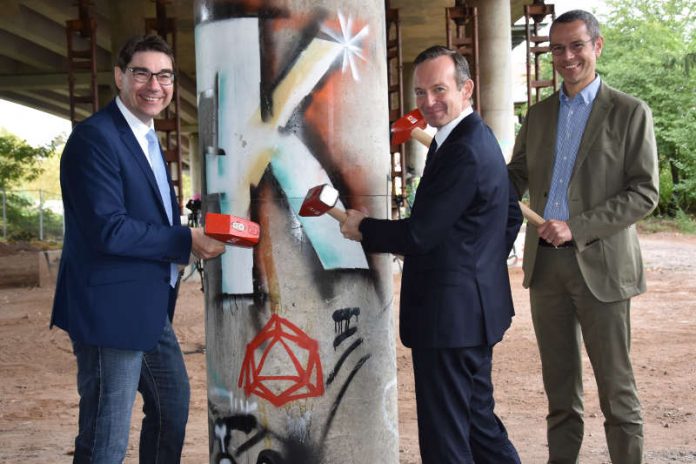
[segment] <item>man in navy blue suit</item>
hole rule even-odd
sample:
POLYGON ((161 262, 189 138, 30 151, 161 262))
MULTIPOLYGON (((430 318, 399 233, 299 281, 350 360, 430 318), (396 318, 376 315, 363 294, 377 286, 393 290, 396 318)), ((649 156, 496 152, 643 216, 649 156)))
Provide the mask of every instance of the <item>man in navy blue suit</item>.
POLYGON ((459 53, 436 45, 424 51, 416 58, 414 80, 417 104, 429 125, 438 129, 428 153, 425 169, 416 194, 410 218, 394 221, 373 219, 356 210, 349 210, 341 229, 346 238, 361 241, 367 252, 388 252, 405 255, 401 286, 400 335, 403 343, 412 349, 421 458, 424 464, 504 464, 521 462, 502 423, 495 414, 491 375, 493 346, 502 339, 514 313, 506 261, 521 223, 521 214, 508 180, 504 158, 493 134, 471 107, 473 84, 466 61, 459 53))
POLYGON ((60 176, 65 214, 65 235, 51 323, 67 331, 71 339, 77 362, 77 386, 80 397, 79 431, 75 441, 74 463, 122 463, 127 450, 131 413, 137 390, 142 394, 145 414, 142 426, 139 451, 141 463, 178 463, 180 459, 188 413, 190 388, 182 354, 171 325, 178 282, 177 264, 187 264, 191 253, 202 259, 212 258, 224 252, 224 244, 204 235, 202 229, 182 226, 173 189, 154 130, 153 119, 172 101, 174 74, 174 55, 165 41, 155 35, 130 39, 121 50, 114 70, 119 96, 103 109, 75 127, 65 147, 61 160, 60 176))

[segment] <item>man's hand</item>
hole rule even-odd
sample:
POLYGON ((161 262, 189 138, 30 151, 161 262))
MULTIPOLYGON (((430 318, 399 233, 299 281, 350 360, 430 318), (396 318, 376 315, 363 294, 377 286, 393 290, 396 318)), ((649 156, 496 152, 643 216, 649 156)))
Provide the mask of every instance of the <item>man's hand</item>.
POLYGON ((537 229, 539 237, 543 239, 550 244, 554 246, 558 246, 573 239, 572 233, 565 221, 553 220, 547 220, 537 229))
POLYGON ((212 238, 205 235, 203 228, 191 228, 192 246, 192 252, 198 259, 210 259, 218 256, 225 252, 225 243, 212 238))
POLYGON ((363 212, 351 209, 346 210, 347 217, 345 221, 341 223, 340 229, 345 238, 356 241, 362 241, 362 235, 359 229, 360 223, 367 215, 363 212))

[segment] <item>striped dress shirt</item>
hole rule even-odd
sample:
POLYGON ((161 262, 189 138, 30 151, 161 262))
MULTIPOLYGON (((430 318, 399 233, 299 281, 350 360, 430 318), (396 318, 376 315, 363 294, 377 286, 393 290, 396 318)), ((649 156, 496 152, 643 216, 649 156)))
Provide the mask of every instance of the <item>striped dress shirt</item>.
POLYGON ((573 98, 567 96, 562 85, 560 92, 560 105, 558 118, 556 142, 554 153, 554 162, 552 178, 547 201, 544 211, 544 219, 548 220, 553 219, 565 221, 569 220, 568 197, 568 188, 580 143, 596 96, 600 86, 600 78, 598 75, 593 81, 573 98))

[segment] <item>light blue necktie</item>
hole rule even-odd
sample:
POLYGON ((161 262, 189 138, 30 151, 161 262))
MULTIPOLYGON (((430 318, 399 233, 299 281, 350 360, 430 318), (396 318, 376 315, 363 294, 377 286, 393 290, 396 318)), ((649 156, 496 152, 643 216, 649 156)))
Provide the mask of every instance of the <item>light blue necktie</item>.
MULTIPOLYGON (((161 152, 158 140, 153 128, 145 135, 148 142, 148 152, 151 165, 166 212, 170 226, 173 224, 173 216, 169 182, 167 178, 164 161, 161 152)), ((170 263, 170 285, 175 288, 178 277, 178 271, 176 263, 170 263)))

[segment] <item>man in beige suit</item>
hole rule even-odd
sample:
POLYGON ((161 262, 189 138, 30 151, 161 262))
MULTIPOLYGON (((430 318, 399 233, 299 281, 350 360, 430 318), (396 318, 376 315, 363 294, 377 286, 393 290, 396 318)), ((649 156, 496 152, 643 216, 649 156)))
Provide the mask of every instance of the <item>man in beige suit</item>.
POLYGON ((633 464, 642 462, 643 435, 641 410, 630 360, 630 298, 646 290, 635 223, 653 210, 658 202, 658 173, 656 147, 650 110, 642 101, 608 87, 595 72, 597 58, 601 55, 603 43, 596 18, 585 11, 575 10, 561 15, 551 26, 550 43, 555 68, 563 78, 562 89, 530 109, 518 136, 508 171, 520 196, 528 189, 531 208, 544 215, 545 223, 537 228, 529 227, 526 234, 524 257, 524 286, 530 289, 532 317, 541 358, 544 384, 548 399, 547 432, 550 464, 577 463, 583 435, 583 418, 581 344, 583 340, 596 377, 610 457, 613 463, 633 464))

